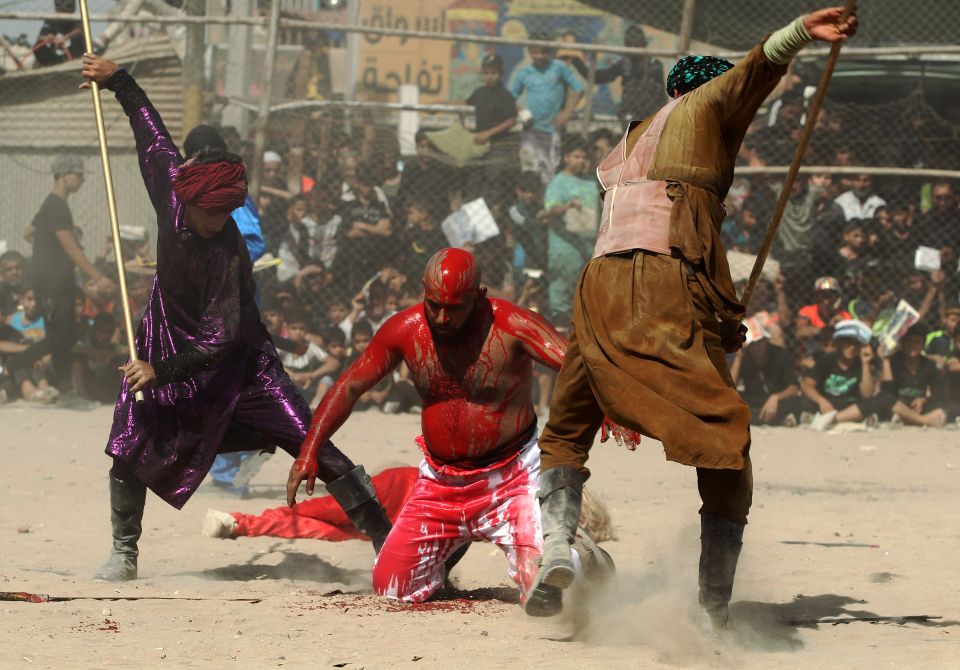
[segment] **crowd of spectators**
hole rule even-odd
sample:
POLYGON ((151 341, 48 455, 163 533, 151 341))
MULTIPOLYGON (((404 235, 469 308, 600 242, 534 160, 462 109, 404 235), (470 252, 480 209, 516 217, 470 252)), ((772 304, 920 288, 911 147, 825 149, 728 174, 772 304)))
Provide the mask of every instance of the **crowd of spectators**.
MULTIPOLYGON (((619 144, 622 132, 599 127, 584 137, 567 127, 584 88, 576 73, 584 64, 555 59, 549 49, 530 48, 530 64, 504 83, 501 59, 491 54, 482 61, 484 83, 469 98, 477 123, 466 135, 420 129, 415 136, 416 155, 402 158, 395 128, 366 121, 347 132, 338 113, 325 111, 273 138, 263 158, 263 181, 258 200, 249 204, 259 221, 265 255, 256 272, 263 318, 291 375, 313 406, 392 314, 419 302, 424 261, 444 246, 465 246, 477 254, 490 295, 504 297, 542 314, 563 332, 569 328, 572 298, 580 270, 592 256, 602 202, 594 172, 598 162, 619 144), (459 158, 464 139, 482 150, 480 158, 459 158)), ((893 421, 934 426, 954 421, 960 413, 960 204, 952 181, 827 172, 801 175, 789 197, 772 256, 771 272, 759 285, 747 315, 748 345, 730 359, 733 379, 760 424, 828 426, 834 422, 893 421)), ((44 338, 44 315, 32 293, 28 259, 12 251, 0 256, 0 308, 5 325, 0 341, 5 395, 52 403, 65 387, 95 400, 112 401, 119 381, 116 366, 123 358, 115 286, 108 280, 111 248, 87 263, 70 215, 58 206, 32 223, 35 257, 50 239, 64 243, 73 284, 67 289, 82 336, 64 365, 49 351, 23 365, 22 354, 44 338), (76 268, 84 275, 84 284, 76 284, 76 268)), ((729 254, 750 260, 759 249, 781 185, 780 175, 737 176, 728 196, 721 235, 729 254)), ((783 95, 760 114, 744 142, 739 164, 754 167, 788 164, 804 111, 795 96, 783 95)), ((807 164, 844 167, 869 164, 875 160, 846 141, 853 120, 834 114, 827 105, 807 164)), ((363 396, 360 405, 393 412, 416 410, 420 399, 403 368, 363 396)), ((643 78, 662 81, 662 68, 635 58, 602 73, 607 78, 623 77, 633 91, 653 90, 643 78)), ((77 187, 76 166, 61 166, 53 171, 62 202, 77 187)), ((231 128, 222 128, 228 146, 252 163, 252 145, 231 128)), ((149 279, 135 274, 130 284, 134 312, 145 303, 149 279)), ((538 370, 538 411, 546 411, 553 377, 538 370)), ((146 233, 129 234, 137 248, 124 256, 150 253, 146 233)), ((640 94, 628 96, 630 105, 640 106, 640 94)))

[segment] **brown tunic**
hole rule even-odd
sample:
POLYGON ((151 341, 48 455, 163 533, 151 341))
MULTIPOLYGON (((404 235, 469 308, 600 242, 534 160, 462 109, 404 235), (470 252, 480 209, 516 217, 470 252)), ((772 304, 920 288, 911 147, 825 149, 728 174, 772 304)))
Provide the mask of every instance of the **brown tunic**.
MULTIPOLYGON (((718 232, 725 214, 722 203, 733 178, 735 160, 743 137, 760 104, 773 89, 786 68, 768 62, 759 45, 733 69, 682 97, 667 119, 647 178, 665 181, 672 204, 669 238, 672 255, 637 250, 597 257, 586 266, 574 298, 572 339, 558 379, 549 419, 540 441, 543 468, 572 465, 587 471, 584 465, 603 416, 662 442, 668 459, 701 468, 745 470, 743 481, 731 487, 742 499, 740 515, 749 507, 749 410, 733 388, 720 340, 719 320, 738 321, 744 310, 737 300, 718 232)), ((649 125, 653 118, 640 122, 628 135, 627 151, 649 125)))
MULTIPOLYGON (((671 182, 667 192, 674 201, 669 242, 684 258, 696 264, 701 263, 709 280, 708 293, 715 292, 718 299, 719 316, 731 320, 741 320, 744 311, 736 296, 719 233, 725 214, 723 203, 733 179, 736 158, 743 139, 758 109, 786 71, 786 65, 774 65, 764 56, 762 43, 753 48, 745 58, 732 69, 683 96, 666 121, 648 178, 671 182)), ((649 118, 633 128, 628 139, 628 151, 632 146, 631 139, 640 136, 653 119, 649 118)))

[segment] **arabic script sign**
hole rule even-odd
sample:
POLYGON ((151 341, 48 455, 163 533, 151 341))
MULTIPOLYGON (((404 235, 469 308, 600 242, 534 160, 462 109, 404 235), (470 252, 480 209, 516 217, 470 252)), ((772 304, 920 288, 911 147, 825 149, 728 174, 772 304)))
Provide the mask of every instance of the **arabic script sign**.
MULTIPOLYGON (((429 103, 447 100, 449 87, 450 44, 443 41, 369 35, 361 37, 359 89, 374 98, 392 99, 402 84, 411 84, 420 87, 420 101, 429 103)), ((446 10, 451 0, 405 0, 401 2, 379 1, 361 3, 361 24, 372 27, 439 32, 446 32, 446 10)))

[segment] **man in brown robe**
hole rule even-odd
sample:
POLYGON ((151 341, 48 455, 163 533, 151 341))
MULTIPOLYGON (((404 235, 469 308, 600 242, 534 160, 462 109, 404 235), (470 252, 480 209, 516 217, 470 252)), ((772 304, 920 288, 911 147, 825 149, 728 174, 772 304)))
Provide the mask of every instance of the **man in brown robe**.
POLYGON ((560 590, 572 583, 575 563, 570 550, 578 516, 583 482, 590 475, 585 463, 604 414, 620 425, 662 441, 668 459, 696 467, 701 500, 700 603, 716 629, 725 628, 738 556, 752 496, 749 409, 736 393, 724 355, 743 346, 740 322, 745 311, 736 296, 719 234, 738 149, 758 108, 775 87, 792 57, 813 38, 834 43, 855 34, 856 16, 843 20, 840 7, 804 15, 767 38, 735 66, 712 57, 692 56, 682 59, 668 76, 667 87, 674 100, 653 117, 631 124, 623 140, 597 169, 605 193, 604 212, 595 255, 582 274, 573 303, 573 330, 540 443, 543 473, 539 490, 545 546, 540 570, 526 606, 528 614, 546 616, 560 611, 560 590))

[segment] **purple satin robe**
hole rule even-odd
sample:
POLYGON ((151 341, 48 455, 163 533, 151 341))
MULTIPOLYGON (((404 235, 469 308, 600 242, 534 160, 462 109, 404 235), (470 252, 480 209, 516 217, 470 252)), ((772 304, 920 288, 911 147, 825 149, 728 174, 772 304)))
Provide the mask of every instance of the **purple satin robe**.
POLYGON ((235 451, 276 445, 296 456, 311 418, 309 407, 284 371, 254 301, 252 266, 245 244, 232 218, 218 235, 206 240, 193 233, 184 222, 184 208, 174 194, 172 183, 182 159, 156 110, 130 75, 120 69, 107 84, 124 107, 134 133, 143 179, 157 214, 157 270, 147 307, 136 336, 138 357, 155 365, 187 356, 194 367, 185 375, 182 365, 172 382, 144 390, 145 401, 138 406, 125 383, 120 391, 106 453, 126 463, 149 488, 174 507, 181 508, 204 479, 218 451, 235 451))

